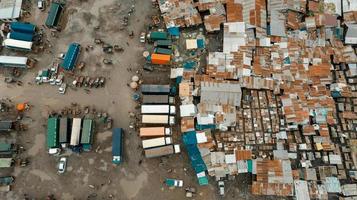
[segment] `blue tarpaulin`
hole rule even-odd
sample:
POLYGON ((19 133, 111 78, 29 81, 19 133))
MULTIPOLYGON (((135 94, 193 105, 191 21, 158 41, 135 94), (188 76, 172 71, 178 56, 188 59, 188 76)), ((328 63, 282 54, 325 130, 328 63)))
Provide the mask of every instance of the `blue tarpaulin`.
POLYGON ((176 84, 180 84, 182 81, 182 76, 178 76, 176 79, 176 84))
POLYGON ((80 49, 80 45, 77 43, 71 43, 69 47, 66 54, 61 66, 66 70, 73 70, 74 67, 76 63, 79 53, 80 49))
POLYGON ((10 24, 10 28, 12 31, 21 32, 19 33, 24 33, 33 34, 35 31, 35 25, 29 23, 13 22, 10 24))
POLYGON ((192 69, 196 67, 197 65, 198 64, 194 61, 186 61, 183 65, 184 69, 192 69))
POLYGON ((175 36, 179 36, 180 34, 179 28, 177 27, 171 27, 167 29, 170 35, 175 36))
POLYGON ((30 41, 28 42, 32 41, 33 37, 33 34, 31 33, 27 33, 12 31, 13 32, 9 33, 10 35, 10 39, 19 40, 26 41, 30 41))
POLYGON ((205 48, 205 44, 203 39, 197 39, 197 46, 200 50, 201 49, 205 48))
POLYGON ((182 139, 183 139, 183 143, 186 145, 192 145, 197 144, 196 132, 195 131, 191 131, 189 132, 185 132, 185 134, 183 134, 182 139))
POLYGON ((214 124, 202 125, 196 124, 196 127, 194 127, 198 130, 213 129, 217 128, 216 127, 216 125, 214 124))

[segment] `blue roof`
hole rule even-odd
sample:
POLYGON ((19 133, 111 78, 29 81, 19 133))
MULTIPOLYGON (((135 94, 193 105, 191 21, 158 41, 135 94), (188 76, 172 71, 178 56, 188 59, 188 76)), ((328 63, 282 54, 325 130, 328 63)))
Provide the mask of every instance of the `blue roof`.
POLYGON ((114 128, 112 134, 112 155, 115 156, 121 156, 122 152, 122 142, 123 132, 122 128, 114 128))
POLYGON ((10 29, 13 31, 24 33, 33 34, 35 31, 35 25, 29 23, 13 22, 12 22, 10 26, 10 29))
MULTIPOLYGON (((197 146, 197 142, 196 133, 195 131, 191 131, 183 134, 182 139, 188 153, 188 156, 191 162, 191 165, 197 174, 203 172, 207 170, 207 166, 205 164, 203 160, 200 152, 197 146)), ((204 182, 203 180, 202 185, 205 185, 205 181, 204 182)), ((201 180, 199 179, 200 184, 201 184, 201 180)))
POLYGON ((191 131, 189 132, 185 132, 187 133, 183 134, 182 139, 184 144, 187 145, 192 145, 197 144, 196 132, 195 131, 191 131))
POLYGON ((167 29, 170 35, 175 36, 179 36, 180 34, 179 28, 177 27, 171 27, 167 29))
POLYGON ((80 45, 77 43, 71 43, 69 47, 66 54, 64 59, 61 65, 65 70, 73 70, 74 67, 76 63, 79 53, 80 49, 80 45))
POLYGON ((203 39, 197 39, 197 47, 201 49, 205 48, 205 44, 203 39))
POLYGON ((197 66, 197 62, 193 61, 186 61, 183 65, 184 69, 193 69, 197 66))
POLYGON ((20 40, 24 41, 28 41, 31 42, 33 38, 33 34, 32 33, 28 33, 20 32, 12 31, 10 34, 10 39, 20 40))
POLYGON ((55 2, 52 2, 51 4, 49 13, 45 23, 47 25, 45 26, 52 27, 57 26, 58 23, 63 9, 63 4, 55 2))

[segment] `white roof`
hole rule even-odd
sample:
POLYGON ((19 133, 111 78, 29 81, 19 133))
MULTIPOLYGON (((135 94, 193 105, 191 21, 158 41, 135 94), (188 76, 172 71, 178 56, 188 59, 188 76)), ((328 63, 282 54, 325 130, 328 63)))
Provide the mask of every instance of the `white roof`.
POLYGON ((197 49, 198 48, 197 43, 197 39, 187 39, 186 42, 186 49, 197 49))
POLYGON ((195 116, 196 112, 196 108, 194 104, 189 104, 187 105, 181 105, 180 108, 180 116, 182 117, 195 116))
POLYGON ((197 142, 198 144, 202 143, 206 143, 208 140, 205 134, 205 132, 197 132, 196 135, 197 142))
POLYGON ((310 200, 308 188, 307 182, 302 180, 295 180, 294 182, 294 186, 296 194, 296 196, 295 194, 297 200, 310 200))
POLYGON ((209 115, 204 115, 198 114, 197 117, 197 123, 201 125, 214 124, 214 115, 208 114, 209 115))
POLYGON ((0 20, 3 19, 14 19, 19 18, 22 4, 22 0, 1 0, 0 3, 0 20))
POLYGON ((16 64, 21 65, 26 65, 28 58, 26 57, 10 56, 0 56, 0 64, 9 64, 18 65, 16 64))
POLYGON ((226 154, 225 156, 225 160, 227 164, 234 163, 238 162, 236 161, 236 157, 235 154, 226 154))

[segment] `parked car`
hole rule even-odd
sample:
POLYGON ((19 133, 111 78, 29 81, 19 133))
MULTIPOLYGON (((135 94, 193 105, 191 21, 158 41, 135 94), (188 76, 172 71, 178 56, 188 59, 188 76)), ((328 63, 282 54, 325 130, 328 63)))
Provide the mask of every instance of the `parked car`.
POLYGON ((218 181, 218 183, 219 195, 224 196, 225 194, 225 188, 224 181, 218 181))
POLYGON ((38 0, 37 3, 38 10, 39 9, 42 11, 46 10, 45 9, 45 0, 38 0))
POLYGON ((61 149, 59 148, 50 148, 48 152, 49 152, 50 155, 59 155, 61 151, 61 149))
POLYGON ((61 157, 58 165, 58 173, 62 173, 61 174, 65 172, 66 171, 67 159, 66 157, 61 157))
POLYGON ((183 180, 180 180, 167 178, 165 181, 166 185, 170 187, 183 187, 183 180))
POLYGON ((56 83, 57 76, 55 74, 51 74, 49 81, 50 85, 55 85, 56 83))
POLYGON ((62 83, 60 87, 59 88, 59 93, 61 94, 65 94, 67 85, 65 84, 67 83, 62 83))
POLYGON ((65 75, 61 74, 59 75, 58 75, 56 80, 55 81, 56 85, 60 86, 62 84, 64 76, 65 75))

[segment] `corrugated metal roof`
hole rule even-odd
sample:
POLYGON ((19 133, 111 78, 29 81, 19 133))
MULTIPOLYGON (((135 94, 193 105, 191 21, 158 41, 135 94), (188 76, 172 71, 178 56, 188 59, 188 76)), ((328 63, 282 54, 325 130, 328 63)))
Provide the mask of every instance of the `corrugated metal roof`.
POLYGON ((0 20, 5 19, 15 19, 20 17, 22 2, 22 0, 1 0, 0 3, 0 20))
POLYGON ((309 192, 308 188, 307 181, 301 180, 295 180, 294 182, 295 192, 296 200, 310 200, 309 192))
POLYGON ((47 147, 50 148, 58 147, 58 118, 55 118, 53 117, 48 119, 47 128, 47 147))
POLYGON ((201 82, 201 102, 216 104, 228 104, 236 106, 240 106, 241 100, 241 94, 242 96, 240 84, 236 83, 225 83, 205 82, 201 82))
POLYGON ((77 43, 71 43, 69 47, 61 65, 65 70, 73 70, 77 61, 77 59, 79 55, 80 49, 80 45, 77 43))
POLYGON ((52 2, 51 4, 49 13, 45 23, 47 27, 54 27, 58 25, 59 20, 63 7, 63 5, 59 3, 55 2, 52 2))
POLYGON ((81 139, 80 143, 83 144, 88 144, 92 143, 93 133, 93 123, 94 123, 92 119, 84 119, 83 122, 83 124, 81 139))

